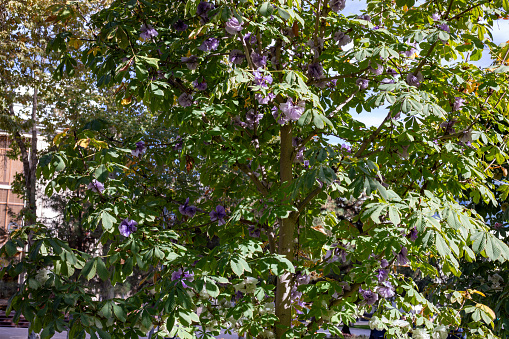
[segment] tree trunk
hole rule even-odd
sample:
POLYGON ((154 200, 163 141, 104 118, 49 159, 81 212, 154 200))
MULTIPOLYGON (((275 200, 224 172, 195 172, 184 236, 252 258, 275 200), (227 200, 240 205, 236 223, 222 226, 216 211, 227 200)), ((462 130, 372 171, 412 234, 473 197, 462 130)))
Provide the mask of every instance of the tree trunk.
MULTIPOLYGON (((292 273, 286 272, 278 279, 276 287, 276 315, 279 319, 275 330, 277 339, 282 338, 284 334, 291 326, 291 293, 292 273)), ((293 150, 292 141, 292 126, 288 124, 281 127, 281 146, 280 173, 281 187, 288 187, 293 179, 292 166, 292 154, 293 150)), ((289 217, 284 219, 280 220, 279 238, 278 247, 278 254, 284 255, 289 261, 293 262, 294 256, 294 235, 296 223, 294 212, 289 217)), ((287 200, 280 202, 286 204, 291 203, 287 200)))
MULTIPOLYGON (((23 165, 23 172, 25 179, 26 192, 25 197, 26 201, 25 218, 25 225, 30 226, 35 224, 37 220, 36 191, 36 182, 37 154, 37 119, 38 93, 38 89, 34 88, 31 117, 32 122, 31 139, 30 148, 27 148, 22 133, 17 129, 11 131, 15 141, 20 150, 20 155, 23 165)), ((31 230, 28 236, 28 242, 26 252, 29 252, 32 244, 33 233, 31 230)), ((31 331, 28 334, 28 339, 34 339, 39 338, 37 334, 31 331)), ((13 117, 15 114, 12 103, 9 107, 10 113, 13 117)), ((23 283, 24 278, 24 274, 22 274, 20 283, 23 283)), ((22 254, 24 257, 25 253, 22 254)))

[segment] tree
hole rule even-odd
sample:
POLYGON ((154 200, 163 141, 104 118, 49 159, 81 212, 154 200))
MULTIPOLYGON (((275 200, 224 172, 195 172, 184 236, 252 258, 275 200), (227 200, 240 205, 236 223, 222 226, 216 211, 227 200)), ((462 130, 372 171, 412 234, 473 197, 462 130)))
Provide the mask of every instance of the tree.
MULTIPOLYGON (((105 258, 80 252, 42 231, 35 234, 35 244, 26 260, 3 271, 14 275, 25 269, 31 278, 9 306, 32 322, 32 329, 46 337, 67 327, 62 316, 71 314, 70 336, 138 337, 155 324, 163 335, 211 337, 223 329, 262 338, 312 337, 320 327, 338 334, 337 323, 348 323, 377 304, 373 325, 388 329, 388 336, 441 337, 461 325, 474 338, 494 338, 490 325, 495 316, 488 306, 456 297, 461 291, 437 289, 432 299, 407 276, 389 271, 393 265, 406 265, 425 276, 461 275, 460 259, 474 260, 476 256, 504 262, 509 258, 509 247, 490 233, 484 219, 474 210, 457 202, 472 199, 497 204, 488 180, 490 162, 501 164, 507 160, 506 142, 499 130, 484 126, 507 124, 507 78, 506 53, 494 67, 480 69, 468 61, 480 59, 486 46, 494 56, 500 56, 504 47, 491 43, 489 33, 496 19, 507 14, 508 1, 470 2, 455 0, 416 3, 412 1, 369 1, 362 17, 347 17, 341 14, 345 1, 189 2, 118 2, 90 17, 81 17, 79 4, 54 5, 53 19, 87 23, 93 34, 85 39, 74 32, 62 32, 51 43, 48 51, 62 56, 55 76, 72 73, 77 62, 75 41, 82 41, 80 59, 97 79, 97 87, 114 87, 120 106, 142 100, 166 128, 177 128, 180 137, 164 143, 149 134, 115 139, 106 122, 98 121, 70 129, 58 137, 56 150, 40 161, 39 173, 50 181, 47 192, 88 188, 82 200, 89 202, 84 227, 101 232, 101 242, 111 244, 105 258), (146 272, 142 285, 126 299, 95 300, 93 293, 81 287, 81 281, 98 276, 114 285, 130 277, 135 266, 146 272), (360 213, 342 218, 321 208, 330 197, 344 202, 358 200, 360 213), (350 110, 371 111, 384 108, 388 114, 381 125, 372 129, 355 120, 350 110), (200 183, 173 190, 173 184, 158 186, 162 174, 179 172, 195 176, 200 183), (342 146, 327 144, 330 134, 347 142, 342 146), (419 306, 422 310, 401 321, 403 313, 419 306), (461 321, 460 312, 471 314, 461 321)), ((27 240, 22 233, 2 250, 8 254, 27 240)))

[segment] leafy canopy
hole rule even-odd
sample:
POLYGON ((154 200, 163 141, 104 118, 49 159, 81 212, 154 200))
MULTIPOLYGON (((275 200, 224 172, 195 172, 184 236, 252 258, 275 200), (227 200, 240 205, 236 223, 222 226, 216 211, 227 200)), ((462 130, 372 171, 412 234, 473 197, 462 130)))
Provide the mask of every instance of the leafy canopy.
MULTIPOLYGON (((481 216, 461 202, 469 200, 496 205, 492 168, 507 160, 507 47, 493 44, 490 31, 498 18, 507 15, 508 1, 369 1, 361 16, 344 16, 344 1, 185 1, 117 1, 89 18, 80 16, 79 5, 54 5, 51 20, 65 24, 76 21, 91 27, 93 39, 84 40, 72 30, 60 34, 48 45, 48 53, 58 53, 62 60, 54 75, 61 78, 81 62, 96 78, 98 87, 114 87, 118 104, 125 106, 143 102, 157 118, 161 126, 178 130, 179 136, 162 142, 156 133, 147 132, 134 137, 116 135, 107 120, 97 120, 57 136, 55 150, 40 161, 40 175, 51 180, 46 193, 89 187, 83 200, 91 205, 82 211, 88 228, 102 231, 101 243, 108 249, 106 257, 84 254, 45 234, 44 228, 32 228, 36 240, 24 262, 4 270, 14 275, 28 271, 26 284, 9 306, 29 319, 35 332, 43 329, 43 338, 70 326, 72 337, 138 337, 155 325, 162 336, 210 337, 224 330, 263 338, 312 337, 319 327, 338 334, 337 324, 350 323, 377 304, 372 326, 387 330, 390 337, 404 337, 408 331, 433 333, 436 338, 461 326, 474 338, 491 338, 495 313, 469 292, 434 284, 432 288, 420 288, 411 280, 419 275, 434 279, 463 273, 458 261, 483 257, 504 263, 509 257, 509 247, 491 233, 481 216), (124 282, 134 271, 142 281, 126 298, 98 300, 80 282, 97 276, 114 284, 124 282), (369 127, 356 119, 356 112, 386 111, 386 117, 379 126, 369 127), (163 185, 159 178, 170 173, 190 176, 189 185, 176 190, 171 175, 163 185), (497 61, 487 69, 473 64, 487 52, 497 61), (340 214, 322 207, 332 199, 346 203, 340 214), (329 136, 340 138, 344 145, 330 145, 329 136), (62 318, 66 313, 74 316, 68 326, 62 318), (399 319, 410 310, 406 322, 399 319)), ((9 255, 27 239, 21 232, 2 250, 9 255)))

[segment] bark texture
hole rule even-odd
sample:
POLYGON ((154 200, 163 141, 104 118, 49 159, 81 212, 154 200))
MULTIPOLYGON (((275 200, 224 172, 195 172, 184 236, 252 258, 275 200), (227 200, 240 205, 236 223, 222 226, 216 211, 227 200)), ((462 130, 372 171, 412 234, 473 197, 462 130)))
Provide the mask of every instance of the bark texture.
MULTIPOLYGON (((276 315, 279 319, 275 330, 277 339, 283 338, 284 334, 291 326, 291 293, 292 273, 286 272, 278 279, 276 287, 276 315)), ((292 158, 293 149, 292 142, 292 128, 291 124, 287 124, 281 127, 281 138, 280 179, 282 188, 291 184, 293 176, 292 169, 293 165, 292 158)), ((296 223, 296 214, 292 212, 288 218, 280 220, 279 238, 278 245, 278 254, 284 255, 289 261, 293 262, 294 254, 294 235, 296 223)), ((282 200, 281 204, 288 204, 292 201, 282 200)))

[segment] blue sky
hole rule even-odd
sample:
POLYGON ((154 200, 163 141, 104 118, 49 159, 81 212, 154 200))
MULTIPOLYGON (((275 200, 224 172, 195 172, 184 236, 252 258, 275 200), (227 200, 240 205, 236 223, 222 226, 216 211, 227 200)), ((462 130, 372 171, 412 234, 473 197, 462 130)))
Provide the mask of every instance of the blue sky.
MULTIPOLYGON (((366 126, 379 126, 388 112, 382 107, 369 112, 363 112, 359 114, 354 110, 350 112, 354 118, 366 124, 366 126)), ((498 20, 494 26, 493 34, 494 42, 498 45, 509 40, 509 20, 498 20)), ((361 10, 366 9, 366 3, 363 1, 347 0, 345 9, 341 12, 346 15, 359 14, 361 10)), ((487 67, 492 63, 488 52, 485 52, 480 60, 472 63, 480 67, 487 67)), ((331 138, 332 143, 337 142, 338 138, 331 138)))

